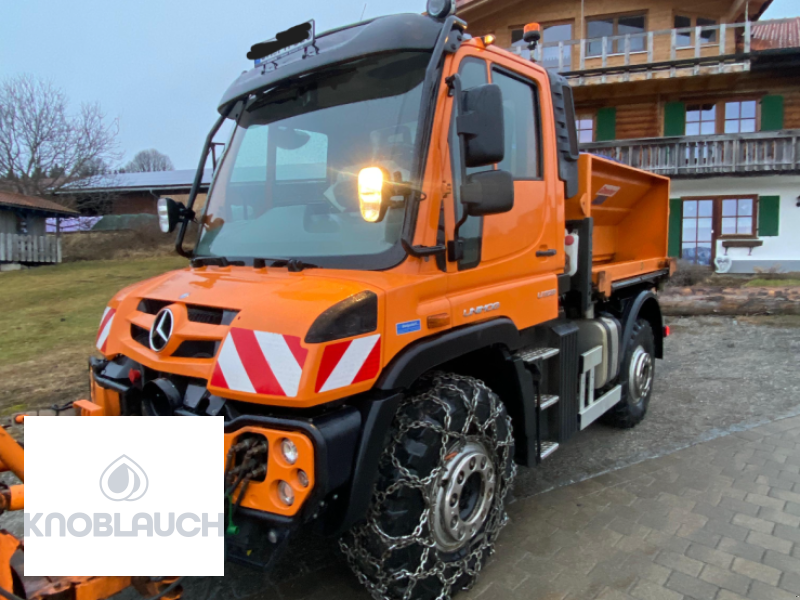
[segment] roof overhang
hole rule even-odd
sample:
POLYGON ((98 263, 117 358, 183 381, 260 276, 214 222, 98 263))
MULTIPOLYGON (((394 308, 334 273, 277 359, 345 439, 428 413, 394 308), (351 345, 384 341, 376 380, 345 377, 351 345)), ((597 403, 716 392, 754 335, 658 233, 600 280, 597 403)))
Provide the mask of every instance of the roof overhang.
POLYGON ((2 202, 0 205, 0 210, 23 211, 30 213, 34 213, 41 214, 45 216, 58 216, 62 217, 79 216, 79 213, 70 209, 59 210, 15 204, 6 202, 2 202))

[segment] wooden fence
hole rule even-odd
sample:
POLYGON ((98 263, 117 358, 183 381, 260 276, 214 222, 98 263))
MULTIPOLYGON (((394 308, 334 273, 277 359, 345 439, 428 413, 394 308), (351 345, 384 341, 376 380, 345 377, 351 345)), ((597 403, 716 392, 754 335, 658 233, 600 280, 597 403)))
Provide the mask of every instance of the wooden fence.
POLYGON ((34 236, 4 233, 0 233, 0 262, 39 263, 62 263, 61 239, 55 236, 34 236))

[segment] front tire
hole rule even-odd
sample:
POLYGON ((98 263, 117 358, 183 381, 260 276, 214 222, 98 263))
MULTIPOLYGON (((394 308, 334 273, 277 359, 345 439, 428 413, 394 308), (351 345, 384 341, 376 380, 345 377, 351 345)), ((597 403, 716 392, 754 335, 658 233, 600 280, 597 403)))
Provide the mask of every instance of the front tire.
POLYGON ((511 422, 504 405, 488 387, 476 378, 438 372, 421 379, 401 404, 391 427, 388 443, 381 457, 378 479, 365 522, 356 526, 341 539, 340 546, 355 574, 376 600, 410 598, 425 600, 445 600, 458 590, 470 586, 492 552, 499 532, 506 522, 505 501, 516 472, 511 422))
POLYGON ((631 428, 641 422, 646 414, 650 399, 652 395, 655 372, 655 343, 652 327, 648 321, 640 318, 636 321, 625 349, 625 353, 620 369, 620 382, 622 386, 622 400, 607 413, 607 421, 614 426, 621 428, 631 428))

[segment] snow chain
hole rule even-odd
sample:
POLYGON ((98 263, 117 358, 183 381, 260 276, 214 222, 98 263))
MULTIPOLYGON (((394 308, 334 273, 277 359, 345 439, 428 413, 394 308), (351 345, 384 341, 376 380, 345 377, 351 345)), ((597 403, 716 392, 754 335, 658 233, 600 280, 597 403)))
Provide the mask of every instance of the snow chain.
POLYGON ((502 404, 483 382, 467 377, 452 374, 434 373, 431 378, 429 390, 403 401, 405 405, 428 401, 440 405, 445 411, 444 428, 429 421, 411 420, 400 410, 394 424, 395 430, 382 456, 382 461, 389 460, 401 476, 384 490, 375 490, 365 523, 355 526, 340 542, 340 547, 353 571, 375 600, 395 598, 388 592, 404 580, 409 581, 402 600, 411 600, 418 581, 435 577, 444 585, 436 600, 447 600, 460 587, 467 589, 472 586, 487 557, 494 552, 494 544, 500 531, 508 520, 504 504, 516 474, 516 466, 513 462, 513 437, 511 420, 505 412, 502 404), (497 490, 483 530, 469 542, 466 555, 456 560, 445 562, 438 558, 430 528, 437 481, 444 470, 445 459, 454 447, 462 445, 471 439, 482 439, 491 452, 496 452, 497 490), (392 537, 380 529, 377 518, 387 497, 401 488, 416 488, 421 494, 426 505, 419 521, 410 535, 392 537), (440 435, 439 462, 429 475, 421 478, 408 471, 396 457, 396 449, 404 435, 414 429, 431 429, 440 435), (385 566, 394 551, 414 545, 423 546, 420 561, 413 570, 404 569, 393 572, 385 566), (468 411, 462 431, 451 431, 450 406, 435 393, 441 389, 459 397, 468 411), (490 414, 484 424, 475 416, 481 390, 489 397, 490 414), (382 539, 385 549, 379 559, 368 551, 370 534, 382 539), (500 418, 506 420, 505 437, 498 440, 498 428, 496 424, 500 418), (467 387, 473 391, 471 396, 463 388, 443 381, 469 381, 467 387), (366 563, 374 572, 371 579, 362 569, 366 563), (510 465, 510 474, 506 475, 506 465, 510 465))

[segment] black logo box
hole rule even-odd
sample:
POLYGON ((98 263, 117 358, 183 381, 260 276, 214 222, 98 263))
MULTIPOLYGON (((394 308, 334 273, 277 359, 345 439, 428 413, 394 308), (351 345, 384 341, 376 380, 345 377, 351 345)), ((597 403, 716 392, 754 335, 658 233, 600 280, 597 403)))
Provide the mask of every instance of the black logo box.
MULTIPOLYGON (((224 504, 219 498, 219 478, 221 421, 213 418, 152 418, 86 417, 78 418, 32 417, 25 420, 25 510, 32 518, 38 511, 45 514, 36 524, 44 535, 45 516, 55 511, 68 517, 74 513, 120 513, 123 531, 131 531, 131 517, 138 512, 161 515, 162 528, 166 527, 168 513, 207 513, 211 521, 217 521, 224 504), (133 502, 112 502, 100 490, 100 474, 121 455, 127 455, 146 473, 148 488, 143 496, 139 488, 127 496, 140 498, 133 502)), ((54 520, 52 537, 25 537, 25 575, 136 575, 156 572, 177 575, 223 575, 224 540, 214 528, 208 536, 181 537, 176 531, 170 537, 147 537, 142 530, 137 537, 59 537, 60 526, 54 520)), ((199 530, 200 524, 188 519, 184 524, 187 530, 199 530)), ((83 530, 84 524, 79 519, 74 527, 83 530)))

